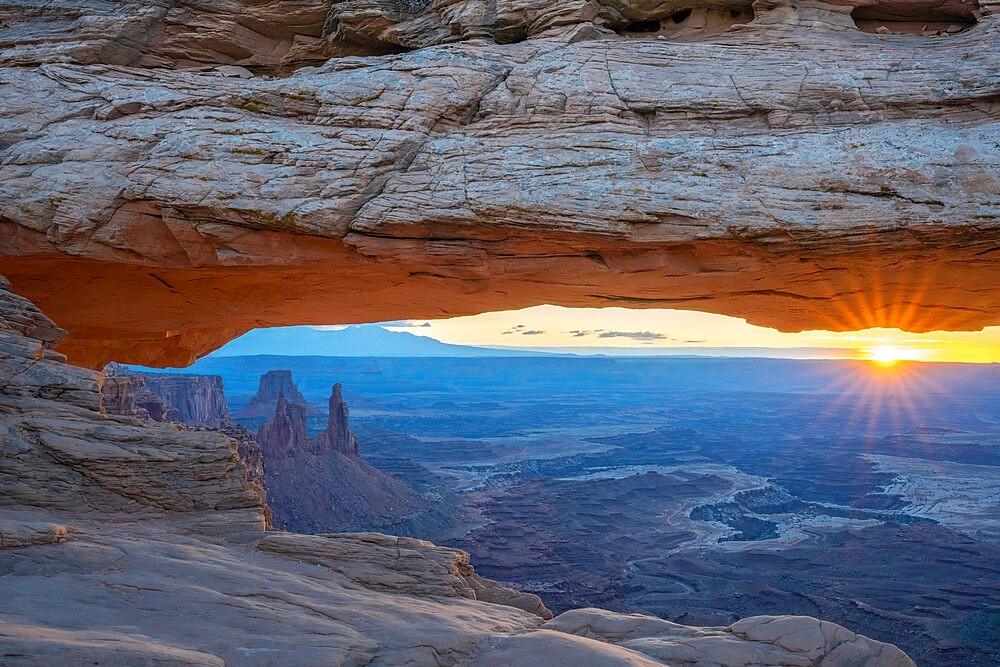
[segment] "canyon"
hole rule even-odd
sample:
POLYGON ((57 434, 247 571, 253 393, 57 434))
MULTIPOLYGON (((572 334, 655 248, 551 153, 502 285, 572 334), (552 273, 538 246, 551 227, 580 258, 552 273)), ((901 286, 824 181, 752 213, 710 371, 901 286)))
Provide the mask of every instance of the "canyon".
MULTIPOLYGON (((263 396, 269 395, 275 379, 279 377, 283 392, 288 390, 291 400, 279 391, 271 419, 260 426, 256 438, 265 466, 269 505, 275 527, 305 533, 338 532, 348 530, 387 530, 397 524, 414 520, 430 504, 423 496, 391 476, 369 465, 359 453, 358 443, 348 424, 348 408, 343 399, 341 385, 334 384, 331 392, 326 426, 313 438, 307 433, 306 416, 309 406, 295 385, 289 371, 269 371, 261 376, 259 392, 251 399, 248 407, 261 406, 263 396)), ((254 410, 243 410, 240 414, 257 414, 254 410)))
MULTIPOLYGON (((547 439, 507 421, 504 432, 538 445, 527 461, 485 434, 507 408, 450 406, 447 434, 408 410, 348 425, 342 392, 333 391, 327 424, 310 436, 308 405, 281 391, 251 409, 277 462, 272 470, 241 414, 253 392, 225 385, 248 399, 229 413, 221 381, 100 370, 110 362, 183 367, 252 328, 456 316, 532 305, 678 307, 724 313, 785 331, 895 327, 912 332, 970 330, 1000 324, 1000 146, 997 0, 760 0, 754 1, 538 0, 153 0, 148 3, 0 0, 0 510, 0 660, 17 664, 588 665, 914 665, 903 650, 815 616, 868 625, 911 643, 921 657, 990 658, 994 612, 975 601, 995 582, 992 510, 947 485, 991 489, 991 474, 959 467, 992 450, 991 395, 935 395, 943 406, 974 399, 956 440, 904 430, 828 442, 818 432, 762 445, 731 421, 725 437, 694 428, 732 397, 625 432, 616 421, 635 417, 605 409, 587 433, 569 406, 543 416, 564 435, 547 439), (337 533, 294 508, 323 504, 318 497, 280 499, 281 489, 316 488, 342 472, 400 500, 393 512, 431 512, 427 499, 462 497, 462 511, 428 520, 452 546, 372 532, 337 533), (642 552, 627 561, 614 540, 569 550, 566 534, 614 527, 642 552), (532 558, 549 567, 546 576, 520 589, 475 572, 530 572, 532 558), (324 534, 303 535, 270 526, 264 486, 280 519, 324 534), (923 557, 954 578, 950 589, 920 578, 923 557), (898 545, 917 545, 904 567, 879 569, 898 545), (564 511, 593 475, 597 492, 577 513, 564 511), (825 550, 866 564, 859 577, 823 557, 825 550), (892 582, 861 599, 873 574, 892 582), (763 599, 779 609, 738 618, 763 599), (270 438, 280 435, 306 447, 303 455, 270 438), (685 605, 684 624, 659 617, 685 605), (363 464, 354 432, 379 472, 363 464)), ((822 416, 809 397, 794 396, 793 409, 822 416)), ((326 515, 365 499, 354 495, 324 508, 326 515)), ((539 409, 514 398, 522 422, 539 409)))
POLYGON ((102 374, 70 365, 52 348, 64 333, 29 301, 11 293, 9 283, 0 278, 0 564, 0 656, 7 663, 35 665, 92 662, 103 664, 265 665, 275 663, 365 665, 536 665, 540 655, 557 664, 629 665, 692 664, 708 660, 730 664, 839 665, 857 663, 902 667, 914 665, 900 649, 856 634, 832 623, 801 616, 751 617, 723 627, 695 628, 640 615, 582 608, 553 618, 538 598, 484 579, 473 571, 466 553, 420 540, 371 533, 304 535, 266 529, 263 498, 250 487, 234 441, 221 433, 100 412, 102 374))
MULTIPOLYGON (((225 434, 237 443, 237 452, 246 469, 246 479, 263 495, 266 491, 263 454, 260 447, 249 430, 230 418, 221 377, 212 375, 142 373, 112 362, 102 370, 100 410, 107 414, 207 428, 225 434)), ((266 519, 270 522, 270 509, 265 508, 266 519)))
MULTIPOLYGON (((253 396, 260 373, 273 364, 291 370, 304 397, 317 405, 328 397, 331 378, 342 382, 351 405, 351 425, 366 460, 423 495, 429 505, 413 522, 401 522, 385 530, 468 551, 481 574, 536 595, 556 614, 584 606, 653 615, 672 622, 720 626, 752 614, 800 613, 829 620, 902 648, 917 664, 943 667, 992 664, 1000 658, 997 632, 1000 564, 1000 369, 996 365, 901 363, 888 369, 866 361, 723 358, 535 356, 426 358, 286 356, 208 356, 189 370, 224 376, 228 399, 236 410, 253 396)), ((306 419, 311 435, 325 428, 325 418, 306 419)))
POLYGON ((143 6, 79 1, 58 4, 0 3, 0 89, 0 271, 70 332, 59 348, 74 362, 97 369, 109 361, 182 366, 252 327, 440 317, 550 303, 572 306, 680 307, 725 313, 784 330, 900 327, 909 331, 975 329, 1000 322, 995 249, 1000 242, 996 43, 999 17, 995 0, 931 3, 920 0, 682 3, 635 0, 548 3, 514 0, 304 2, 291 11, 277 1, 160 0, 143 6))
POLYGON ((332 385, 325 426, 312 438, 307 431, 306 417, 314 418, 325 414, 305 401, 288 370, 269 370, 260 376, 258 391, 237 414, 238 421, 230 417, 220 375, 140 372, 115 363, 104 370, 101 401, 103 413, 205 428, 225 434, 237 443, 237 454, 246 467, 246 478, 266 499, 265 516, 268 526, 301 533, 386 530, 404 524, 412 531, 427 521, 438 520, 433 512, 423 516, 431 503, 413 489, 368 464, 359 452, 358 443, 349 426, 349 409, 344 401, 340 384, 332 385), (268 419, 258 418, 267 408, 272 412, 268 419), (256 435, 247 428, 257 426, 256 435))

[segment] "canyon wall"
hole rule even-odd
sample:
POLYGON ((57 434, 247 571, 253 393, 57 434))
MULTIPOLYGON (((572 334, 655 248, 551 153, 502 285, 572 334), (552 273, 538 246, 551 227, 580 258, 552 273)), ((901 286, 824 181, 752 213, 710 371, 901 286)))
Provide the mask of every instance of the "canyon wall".
POLYGON ((59 348, 77 362, 97 368, 110 358, 160 365, 184 364, 254 326, 442 317, 546 303, 574 306, 678 307, 722 312, 787 331, 897 326, 910 331, 972 329, 1000 323, 996 257, 1000 238, 998 14, 996 1, 928 3, 920 0, 685 3, 608 0, 551 4, 525 0, 301 3, 162 0, 148 4, 0 3, 5 23, 0 62, 0 269, 71 331, 59 348))
POLYGON ((184 424, 218 428, 231 422, 223 390, 222 378, 218 376, 163 374, 144 374, 144 378, 147 388, 163 399, 166 404, 176 411, 184 424))
POLYGON ((129 416, 161 422, 172 421, 183 421, 180 414, 168 406, 161 396, 149 390, 145 377, 133 374, 129 375, 119 373, 114 364, 109 364, 103 371, 104 377, 101 389, 101 408, 106 414, 129 416))
POLYGON ((245 465, 237 458, 235 442, 213 431, 192 431, 180 426, 126 416, 109 416, 101 412, 103 374, 65 364, 63 356, 51 349, 62 332, 28 301, 11 294, 5 278, 0 281, 0 449, 0 507, 45 512, 83 513, 113 521, 127 522, 154 517, 176 520, 186 528, 236 540, 253 539, 264 531, 263 503, 259 494, 245 485, 245 465))
POLYGON ((756 617, 719 630, 687 627, 648 617, 582 609, 553 619, 536 596, 523 594, 475 575, 466 553, 417 540, 370 533, 309 536, 265 530, 261 497, 248 487, 233 441, 217 432, 100 413, 102 374, 66 364, 52 348, 63 333, 30 302, 11 293, 8 281, 0 277, 0 499, 0 560, 6 574, 0 578, 0 656, 27 664, 264 664, 497 665, 536 664, 540 656, 553 660, 657 666, 681 654, 707 659, 723 651, 732 665, 768 660, 807 665, 809 660, 866 660, 880 667, 907 667, 913 664, 895 647, 807 617, 756 617))

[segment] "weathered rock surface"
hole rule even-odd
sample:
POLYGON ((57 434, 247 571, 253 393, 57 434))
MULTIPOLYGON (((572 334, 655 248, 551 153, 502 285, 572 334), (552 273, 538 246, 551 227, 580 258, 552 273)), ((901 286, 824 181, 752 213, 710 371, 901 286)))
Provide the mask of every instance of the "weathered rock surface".
POLYGON ((106 414, 135 417, 160 422, 174 422, 209 428, 223 433, 236 442, 238 455, 246 468, 246 479, 265 493, 266 489, 262 452, 251 432, 231 419, 225 399, 221 376, 143 374, 116 363, 105 365, 101 387, 101 409, 106 414))
MULTIPOLYGON (((633 650, 672 665, 705 664, 744 665, 781 665, 805 667, 860 664, 879 664, 903 667, 914 664, 898 649, 851 632, 835 624, 803 616, 758 616, 744 619, 726 628, 695 628, 641 615, 617 614, 598 609, 578 609, 563 614, 541 627, 605 642, 633 650)), ((482 664, 501 664, 490 661, 482 664)))
POLYGON ((257 433, 256 438, 261 446, 262 453, 266 459, 274 460, 309 451, 312 444, 307 432, 305 421, 304 406, 290 402, 281 394, 277 401, 274 413, 270 421, 261 426, 257 433))
MULTIPOLYGON (((116 362, 111 362, 102 369, 103 379, 101 383, 102 403, 102 410, 107 414, 122 416, 129 416, 161 422, 193 423, 185 419, 185 415, 178 406, 167 401, 165 397, 152 388, 146 376, 116 362)), ((175 399, 180 397, 175 390, 171 395, 175 399)), ((188 407, 188 420, 193 410, 188 407)))
POLYGON ((786 330, 898 326, 906 330, 971 329, 1000 322, 995 248, 1000 244, 998 12, 996 1, 928 3, 921 0, 685 3, 614 0, 550 3, 535 0, 301 3, 165 0, 144 4, 22 2, 0 3, 6 21, 0 70, 0 269, 72 332, 60 348, 77 362, 97 367, 109 359, 181 365, 251 327, 455 315, 545 303, 581 306, 686 307, 727 313, 786 330), (203 64, 243 67, 258 77, 232 70, 183 69, 203 64))
POLYGON ((285 555, 333 569, 358 583, 373 589, 427 596, 463 597, 517 607, 547 620, 553 615, 536 595, 519 592, 478 576, 471 567, 467 552, 434 545, 424 540, 371 533, 351 533, 314 536, 310 539, 304 536, 278 533, 266 536, 259 544, 259 549, 285 555), (385 576, 386 569, 394 573, 390 579, 385 576))
POLYGON ((247 480, 266 492, 266 478, 264 470, 264 459, 260 444, 256 440, 251 432, 241 425, 230 420, 221 425, 218 430, 226 435, 236 442, 238 456, 245 466, 247 480))
POLYGON ((166 406, 157 395, 159 409, 150 410, 141 404, 141 400, 137 397, 146 387, 144 378, 136 376, 119 375, 109 364, 103 371, 104 376, 101 386, 101 409, 106 414, 122 416, 128 416, 155 421, 173 421, 165 418, 166 406))
POLYGON ((232 537, 263 531, 262 499, 244 486, 244 466, 236 457, 235 443, 219 433, 187 431, 178 426, 100 414, 102 374, 67 365, 45 347, 54 344, 60 330, 27 300, 11 293, 0 282, 0 340, 4 341, 0 356, 0 506, 42 508, 46 511, 89 512, 111 516, 190 515, 194 525, 206 530, 210 523, 232 537), (206 513, 223 516, 202 522, 206 513))
POLYGON ((4 518, 0 520, 0 549, 59 542, 66 538, 68 532, 67 527, 46 522, 9 520, 4 518))
POLYGON ((274 416, 280 398, 284 397, 286 402, 303 407, 303 417, 323 414, 318 409, 308 403, 295 384, 291 372, 287 370, 271 370, 261 376, 258 391, 251 399, 247 406, 237 413, 236 418, 249 419, 261 418, 271 420, 274 416))
POLYGON ((264 530, 262 500, 247 484, 233 441, 212 430, 186 431, 180 426, 100 413, 99 373, 68 366, 47 350, 60 331, 28 301, 11 294, 0 279, 0 570, 0 663, 27 665, 77 664, 406 665, 669 664, 659 656, 691 649, 703 664, 750 665, 774 655, 793 656, 785 664, 912 666, 899 649, 855 635, 835 625, 801 617, 752 618, 722 629, 689 628, 646 617, 585 609, 541 623, 548 614, 539 599, 479 578, 468 563, 468 554, 422 541, 374 534, 305 536, 264 530), (726 644, 689 644, 704 636, 726 644))

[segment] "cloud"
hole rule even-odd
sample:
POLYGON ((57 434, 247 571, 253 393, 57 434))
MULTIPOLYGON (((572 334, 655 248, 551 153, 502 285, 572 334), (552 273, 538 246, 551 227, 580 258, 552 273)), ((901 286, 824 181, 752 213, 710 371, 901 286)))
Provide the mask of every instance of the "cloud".
POLYGON ((650 331, 603 331, 597 334, 598 338, 606 339, 615 338, 624 338, 640 342, 648 342, 662 340, 668 340, 668 336, 662 333, 650 331))
POLYGON ((604 331, 604 329, 597 329, 593 330, 574 330, 567 332, 575 337, 579 337, 592 336, 604 331))
POLYGON ((518 334, 525 335, 537 335, 544 334, 545 330, 529 330, 525 324, 518 324, 502 332, 502 335, 518 334))
POLYGON ((691 340, 685 340, 684 343, 692 344, 699 343, 704 343, 707 341, 703 339, 693 339, 691 340))

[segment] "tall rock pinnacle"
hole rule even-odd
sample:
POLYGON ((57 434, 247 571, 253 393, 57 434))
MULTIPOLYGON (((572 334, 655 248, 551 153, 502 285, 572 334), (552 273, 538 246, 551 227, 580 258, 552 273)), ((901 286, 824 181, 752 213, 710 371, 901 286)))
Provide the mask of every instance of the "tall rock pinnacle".
POLYGON ((359 455, 358 441, 351 431, 349 425, 349 409, 342 396, 342 388, 341 383, 333 384, 331 396, 329 400, 329 415, 327 428, 316 438, 319 453, 334 451, 348 455, 359 455))
POLYGON ((257 434, 256 439, 260 445, 265 460, 282 458, 312 450, 312 444, 307 434, 305 422, 305 408, 301 405, 289 402, 282 393, 277 396, 275 411, 272 420, 262 425, 257 434))
MULTIPOLYGON (((333 386, 329 402, 330 412, 327 427, 313 439, 309 438, 306 427, 306 406, 289 400, 281 392, 277 396, 273 418, 259 429, 257 438, 266 459, 282 458, 304 453, 320 454, 337 453, 349 456, 359 456, 359 449, 356 437, 351 432, 348 421, 349 410, 343 399, 340 383, 333 386)), ((269 373, 262 378, 262 388, 265 379, 269 373)))

